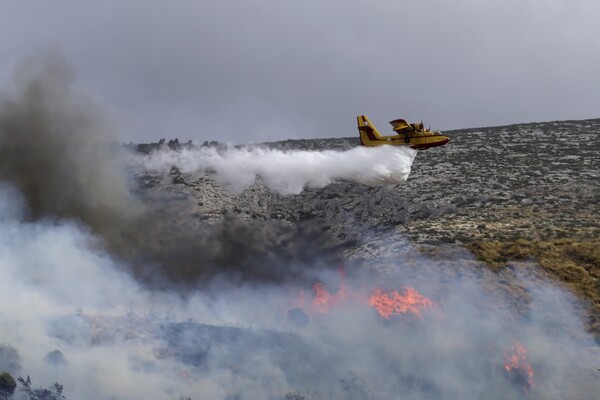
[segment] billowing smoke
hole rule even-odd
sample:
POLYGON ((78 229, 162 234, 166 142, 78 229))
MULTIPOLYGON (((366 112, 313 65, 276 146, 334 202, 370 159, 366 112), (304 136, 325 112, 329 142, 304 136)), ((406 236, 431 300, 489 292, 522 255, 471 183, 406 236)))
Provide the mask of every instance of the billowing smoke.
POLYGON ((517 270, 499 274, 488 272, 464 255, 450 253, 439 262, 420 255, 410 247, 384 260, 347 261, 346 274, 324 270, 317 279, 322 289, 318 298, 312 285, 287 283, 278 285, 250 284, 235 286, 224 280, 213 282, 211 288, 191 294, 184 302, 176 293, 147 290, 121 269, 110 255, 97 249, 96 238, 79 225, 67 221, 27 222, 13 212, 21 207, 17 190, 4 186, 0 192, 2 208, 0 231, 0 336, 5 344, 0 349, 0 364, 17 373, 31 375, 35 385, 47 386, 56 380, 65 386, 65 395, 71 399, 176 399, 180 397, 228 399, 291 399, 481 398, 510 399, 527 397, 552 398, 593 398, 595 347, 575 316, 574 298, 538 278, 521 276, 517 270), (397 312, 387 320, 368 303, 376 289, 401 292, 411 287, 432 303, 419 314, 397 312), (506 291, 505 282, 516 288, 515 293, 506 291))
POLYGON ((2 179, 9 182, 21 192, 27 201, 27 211, 33 219, 45 217, 76 218, 98 229, 103 229, 112 222, 133 214, 132 202, 118 147, 113 145, 116 138, 114 130, 104 115, 91 100, 73 89, 74 73, 59 53, 48 51, 33 57, 21 65, 16 74, 11 89, 0 95, 0 167, 2 179))
POLYGON ((23 198, 20 210, 29 221, 65 218, 82 223, 98 236, 97 245, 126 261, 125 268, 132 270, 143 282, 162 287, 173 282, 178 284, 204 282, 218 274, 234 276, 241 280, 271 280, 294 279, 303 274, 302 269, 324 253, 335 257, 335 242, 321 229, 308 223, 293 227, 276 221, 261 223, 243 221, 231 216, 224 223, 208 225, 190 212, 187 203, 164 194, 146 194, 138 197, 130 172, 137 157, 126 157, 124 149, 116 143, 118 136, 114 127, 91 99, 79 93, 74 87, 74 73, 60 54, 49 51, 23 62, 15 77, 13 86, 0 97, 0 178, 11 185, 23 198), (306 247, 311 249, 311 255, 305 252, 306 247))
MULTIPOLYGON (((110 350, 90 347, 72 352, 68 345, 51 334, 53 319, 74 313, 76 309, 124 313, 128 307, 136 307, 142 299, 145 304, 151 304, 133 278, 118 269, 109 255, 97 249, 97 240, 86 229, 75 223, 60 221, 25 222, 15 211, 22 207, 14 188, 4 185, 0 189, 0 201, 4 206, 0 215, 0 270, 2 275, 0 291, 0 338, 18 351, 18 357, 11 355, 12 360, 20 360, 19 369, 12 368, 11 373, 32 375, 35 385, 46 386, 58 381, 69 387, 66 394, 70 398, 109 398, 109 392, 99 393, 104 381, 119 387, 125 384, 135 384, 134 380, 128 383, 118 379, 119 363, 119 356, 115 348, 110 350), (64 356, 64 362, 56 362, 57 357, 48 355, 58 350, 64 356), (85 385, 91 385, 88 392, 85 385)), ((81 324, 60 325, 74 335, 79 335, 81 324)), ((0 366, 10 365, 7 359, 0 359, 0 366)), ((0 355, 4 358, 11 353, 4 351, 0 355)))
POLYGON ((320 188, 340 180, 347 180, 370 186, 398 184, 403 183, 408 177, 416 151, 407 147, 382 146, 378 148, 357 147, 346 151, 283 151, 258 147, 250 148, 231 148, 203 147, 175 151, 165 148, 159 150, 144 158, 141 162, 146 169, 168 172, 171 167, 175 166, 185 173, 197 173, 212 172, 216 181, 233 191, 238 192, 248 188, 253 184, 256 178, 260 177, 266 186, 282 195, 298 194, 305 188, 320 188))
POLYGON ((258 175, 273 189, 285 194, 343 179, 372 184, 405 180, 415 153, 396 149, 354 150, 347 152, 280 152, 261 149, 162 151, 148 157, 120 156, 111 132, 91 102, 72 91, 70 71, 56 55, 46 55, 25 65, 12 90, 2 98, 0 133, 0 275, 0 367, 16 375, 31 375, 34 386, 46 386, 59 381, 68 399, 256 399, 320 399, 591 398, 599 391, 595 372, 598 350, 576 316, 578 303, 570 295, 543 280, 529 267, 490 272, 454 246, 434 259, 423 255, 396 236, 391 245, 379 239, 364 246, 373 251, 376 243, 396 252, 382 251, 386 258, 363 257, 356 246, 353 260, 344 260, 334 240, 313 223, 246 222, 231 216, 212 226, 186 212, 186 200, 153 193, 133 196, 127 172, 132 163, 167 171, 172 165, 189 172, 206 171, 236 191, 250 185, 258 175), (389 307, 385 314, 374 305, 389 307), (408 304, 388 304, 400 299, 408 304))

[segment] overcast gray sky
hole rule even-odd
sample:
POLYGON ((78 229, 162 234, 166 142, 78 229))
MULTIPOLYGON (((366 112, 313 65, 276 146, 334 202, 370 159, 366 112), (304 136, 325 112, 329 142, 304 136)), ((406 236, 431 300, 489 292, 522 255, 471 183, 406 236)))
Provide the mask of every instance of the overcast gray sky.
POLYGON ((57 47, 76 68, 79 86, 90 92, 116 115, 126 140, 147 141, 168 138, 229 141, 239 143, 295 138, 355 136, 355 115, 367 113, 383 132, 388 130, 387 121, 400 117, 423 121, 440 130, 523 122, 600 117, 600 0, 375 0, 370 2, 353 0, 174 0, 166 1, 118 0, 0 0, 0 79, 4 89, 14 66, 40 48, 57 47))

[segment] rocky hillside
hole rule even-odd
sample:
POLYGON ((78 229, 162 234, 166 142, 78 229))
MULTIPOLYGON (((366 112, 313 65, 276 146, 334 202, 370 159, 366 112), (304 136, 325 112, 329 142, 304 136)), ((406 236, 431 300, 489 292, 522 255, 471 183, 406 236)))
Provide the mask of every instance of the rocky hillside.
MULTIPOLYGON (((393 253, 403 247, 406 239, 433 254, 450 245, 465 246, 494 271, 499 271, 509 266, 539 264, 547 274, 591 304, 591 311, 586 315, 588 327, 596 332, 600 331, 600 202, 600 119, 594 120, 535 123, 444 132, 451 138, 448 146, 418 152, 408 182, 399 186, 369 187, 349 182, 335 183, 321 189, 307 189, 298 195, 282 196, 268 190, 258 179, 255 185, 239 194, 229 193, 214 182, 210 175, 183 174, 174 168, 168 177, 146 173, 139 176, 142 186, 148 190, 168 193, 192 200, 189 213, 209 224, 218 222, 229 216, 248 221, 271 221, 291 225, 309 222, 332 235, 348 256, 366 258, 393 253)), ((348 149, 357 145, 357 138, 294 140, 264 144, 273 148, 288 150, 348 149)))

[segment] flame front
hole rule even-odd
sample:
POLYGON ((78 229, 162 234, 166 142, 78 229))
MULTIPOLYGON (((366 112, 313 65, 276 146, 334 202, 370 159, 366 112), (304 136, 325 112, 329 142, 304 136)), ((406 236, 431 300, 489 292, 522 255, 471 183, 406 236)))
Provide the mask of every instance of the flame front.
POLYGON ((523 381, 524 390, 527 390, 533 386, 534 371, 532 366, 529 364, 525 347, 519 341, 515 341, 511 347, 510 352, 504 353, 505 359, 504 368, 509 373, 514 374, 518 379, 523 381))
POLYGON ((316 283, 313 287, 313 296, 314 294, 313 302, 313 306, 317 312, 322 313, 326 313, 335 302, 336 304, 335 297, 331 295, 325 286, 321 283, 316 283))
MULTIPOLYGON (((336 292, 330 292, 324 284, 320 282, 314 284, 312 288, 312 300, 305 299, 305 291, 301 290, 293 303, 294 309, 299 310, 307 320, 305 312, 310 315, 329 313, 335 307, 350 302, 369 305, 385 320, 391 320, 395 317, 407 316, 421 319, 425 311, 437 311, 438 303, 424 296, 412 287, 405 287, 402 292, 377 288, 370 291, 371 295, 364 295, 368 293, 363 289, 358 289, 346 285, 344 269, 340 269, 340 282, 336 292)), ((512 382, 521 387, 524 392, 528 392, 533 387, 534 375, 534 369, 528 360, 525 346, 515 339, 509 351, 504 352, 505 361, 503 367, 508 377, 512 382)))
POLYGON ((345 271, 341 267, 339 271, 340 277, 340 282, 337 292, 331 293, 323 283, 319 282, 314 284, 312 288, 313 296, 312 301, 307 305, 305 301, 305 296, 304 291, 300 291, 293 304, 296 307, 310 313, 325 314, 329 312, 331 308, 350 301, 358 303, 368 304, 375 309, 382 318, 387 319, 404 314, 411 314, 414 316, 420 317, 423 310, 429 309, 437 304, 435 302, 420 294, 416 289, 409 287, 405 288, 402 293, 392 290, 386 290, 379 288, 373 290, 371 296, 366 296, 362 290, 354 290, 348 287, 345 282, 345 271))
POLYGON ((415 289, 408 287, 401 293, 394 291, 386 291, 382 289, 376 289, 369 299, 369 304, 376 309, 382 318, 389 319, 395 316, 403 314, 412 314, 420 318, 421 311, 430 308, 436 304, 433 301, 418 293, 415 289))

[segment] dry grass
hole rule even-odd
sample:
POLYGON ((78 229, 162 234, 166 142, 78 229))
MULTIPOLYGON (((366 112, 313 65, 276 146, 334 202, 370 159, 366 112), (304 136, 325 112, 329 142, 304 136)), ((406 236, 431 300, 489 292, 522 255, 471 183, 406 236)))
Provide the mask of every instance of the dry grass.
POLYGON ((544 271, 571 291, 591 304, 587 324, 589 329, 596 334, 600 334, 600 238, 585 240, 565 239, 545 241, 521 239, 510 241, 482 241, 467 243, 467 247, 475 254, 478 259, 493 269, 505 268, 512 261, 532 260, 539 264, 544 271))
POLYGON ((547 206, 536 209, 526 206, 500 205, 496 207, 464 207, 459 214, 445 216, 439 219, 414 221, 406 225, 405 231, 413 240, 425 242, 459 243, 469 249, 479 260, 487 265, 491 270, 498 271, 516 262, 531 261, 540 266, 547 276, 567 289, 589 304, 589 311, 585 316, 587 328, 596 334, 600 344, 600 214, 595 206, 558 209, 547 206))

